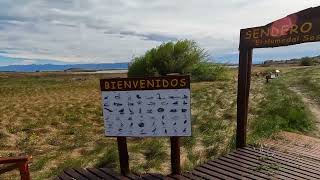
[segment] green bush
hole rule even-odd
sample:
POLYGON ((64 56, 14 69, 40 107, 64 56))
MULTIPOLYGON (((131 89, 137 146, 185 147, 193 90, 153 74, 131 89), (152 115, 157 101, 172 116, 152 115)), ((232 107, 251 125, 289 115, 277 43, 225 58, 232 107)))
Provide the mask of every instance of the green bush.
POLYGON ((148 51, 141 57, 134 58, 129 67, 128 72, 129 77, 153 76, 160 75, 166 75, 172 73, 186 74, 190 73, 193 66, 194 65, 200 62, 203 62, 207 60, 207 53, 201 48, 193 41, 187 40, 181 40, 175 43, 172 42, 164 43, 161 45, 148 51))
POLYGON ((192 69, 191 72, 193 82, 194 81, 209 81, 225 79, 227 77, 226 68, 225 66, 215 64, 207 62, 200 62, 202 63, 195 64, 192 69))
POLYGON ((315 60, 313 58, 307 57, 305 57, 301 59, 301 63, 299 63, 303 66, 311 66, 315 65, 315 60))

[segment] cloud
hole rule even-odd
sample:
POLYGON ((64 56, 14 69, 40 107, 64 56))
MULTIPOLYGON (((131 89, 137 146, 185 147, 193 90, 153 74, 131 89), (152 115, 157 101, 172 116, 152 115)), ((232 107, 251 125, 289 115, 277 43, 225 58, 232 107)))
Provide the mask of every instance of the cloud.
MULTIPOLYGON (((134 56, 140 55, 149 49, 167 41, 175 41, 179 39, 192 39, 196 41, 210 53, 212 57, 221 61, 237 61, 237 54, 229 55, 237 51, 239 34, 239 29, 254 26, 263 25, 287 15, 306 8, 319 5, 318 0, 303 0, 299 1, 285 0, 265 0, 261 1, 247 0, 232 0, 228 1, 208 0, 156 0, 152 1, 146 0, 61 0, 57 1, 47 0, 30 0, 26 1, 12 0, 0 0, 0 55, 15 58, 60 60, 67 62, 93 63, 100 62, 121 62, 128 61, 134 56)), ((285 57, 289 54, 302 55, 291 51, 285 54, 275 51, 266 51, 277 57, 285 57)), ((312 44, 307 48, 319 49, 319 45, 312 44)), ((257 51, 258 55, 263 55, 262 51, 257 51)), ((290 50, 285 48, 284 52, 290 50)))

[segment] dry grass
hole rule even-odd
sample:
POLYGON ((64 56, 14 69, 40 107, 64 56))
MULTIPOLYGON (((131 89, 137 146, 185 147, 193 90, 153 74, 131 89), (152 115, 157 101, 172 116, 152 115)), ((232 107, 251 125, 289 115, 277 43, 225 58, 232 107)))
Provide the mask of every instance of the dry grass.
MULTIPOLYGON (((30 165, 32 179, 47 179, 53 177, 66 167, 81 167, 108 166, 118 169, 118 157, 115 138, 104 138, 104 134, 99 86, 99 79, 109 76, 120 77, 124 74, 110 75, 105 74, 91 75, 79 75, 60 73, 13 73, 11 74, 0 74, 0 126, 0 156, 15 156, 21 154, 27 154, 33 156, 33 161, 30 165)), ((224 81, 192 83, 193 137, 183 138, 182 157, 185 171, 208 159, 228 151, 233 144, 235 125, 236 100, 235 81, 224 81)), ((161 171, 169 174, 169 147, 168 138, 156 139, 142 139, 134 138, 129 140, 130 162, 131 168, 137 172, 147 172, 161 171)), ((8 174, 1 178, 17 178, 8 174)))

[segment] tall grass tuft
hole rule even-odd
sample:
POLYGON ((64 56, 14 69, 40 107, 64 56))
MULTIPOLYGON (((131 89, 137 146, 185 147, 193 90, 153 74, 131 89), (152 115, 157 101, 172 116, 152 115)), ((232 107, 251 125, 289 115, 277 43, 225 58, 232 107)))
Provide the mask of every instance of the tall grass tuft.
POLYGON ((259 109, 257 112, 257 117, 252 121, 250 125, 251 135, 249 139, 251 143, 260 138, 270 137, 273 133, 281 131, 302 132, 306 132, 311 131, 314 127, 314 123, 308 110, 305 106, 300 97, 293 92, 289 90, 286 85, 282 83, 281 79, 277 79, 266 85, 265 94, 265 99, 261 101, 259 105, 259 109))

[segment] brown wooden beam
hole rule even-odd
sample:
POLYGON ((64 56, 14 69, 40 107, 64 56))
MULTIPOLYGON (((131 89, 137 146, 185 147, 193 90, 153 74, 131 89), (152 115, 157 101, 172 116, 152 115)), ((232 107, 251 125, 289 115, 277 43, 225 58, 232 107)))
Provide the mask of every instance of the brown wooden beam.
POLYGON ((129 157, 127 148, 127 144, 126 137, 117 137, 118 149, 119 154, 120 166, 121 174, 124 175, 130 174, 129 163, 129 157))
POLYGON ((238 148, 245 147, 246 145, 246 138, 248 109, 249 95, 251 76, 252 54, 252 49, 251 49, 244 47, 240 47, 239 60, 239 64, 238 85, 237 106, 237 126, 236 147, 238 148))
POLYGON ((170 137, 171 149, 171 168, 172 174, 177 175, 181 174, 180 157, 180 138, 178 137, 170 137))

